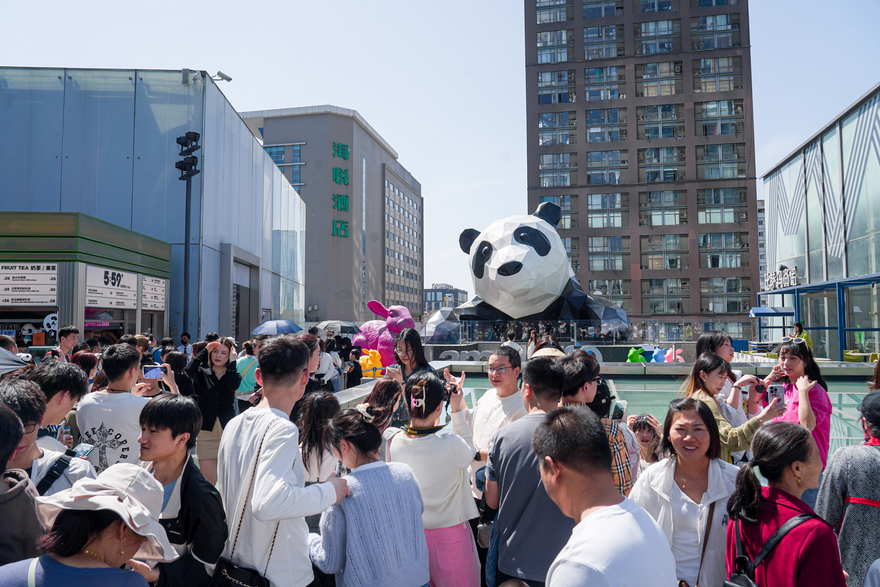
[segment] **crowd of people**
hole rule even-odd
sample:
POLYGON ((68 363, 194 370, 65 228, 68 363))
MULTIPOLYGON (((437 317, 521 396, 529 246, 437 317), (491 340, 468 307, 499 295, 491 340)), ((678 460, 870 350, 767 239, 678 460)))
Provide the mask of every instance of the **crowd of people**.
MULTIPOLYGON (((406 328, 396 337, 396 361, 358 403, 341 405, 338 391, 361 379, 357 347, 327 334, 261 336, 241 344, 212 332, 193 344, 188 334, 156 344, 149 335, 123 336, 113 344, 79 340, 76 327, 59 329, 61 344, 40 361, 0 375, 0 587, 44 587, 59 581, 100 582, 108 587, 293 586, 402 587, 633 586, 722 587, 728 580, 767 586, 880 586, 880 366, 859 410, 866 443, 842 448, 829 457, 832 409, 823 377, 805 339, 785 340, 777 364, 764 379, 732 370, 733 342, 724 332, 703 332, 690 375, 665 414, 629 414, 612 409, 613 399, 595 356, 580 349, 566 353, 552 335, 533 333, 521 347, 512 335, 488 357, 489 390, 469 405, 465 373, 436 372, 427 361, 418 332, 406 328)), ((0 353, 18 353, 14 339, 0 335, 0 353)))

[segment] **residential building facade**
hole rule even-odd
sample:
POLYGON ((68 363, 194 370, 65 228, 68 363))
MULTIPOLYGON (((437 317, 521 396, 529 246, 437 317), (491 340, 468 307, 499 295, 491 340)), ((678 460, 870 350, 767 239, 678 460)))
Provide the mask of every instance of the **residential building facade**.
POLYGON ((444 283, 433 283, 431 288, 425 288, 424 307, 426 313, 430 314, 444 307, 456 307, 468 301, 468 292, 464 290, 456 288, 452 285, 444 283))
POLYGON ((564 211, 559 227, 574 269, 586 291, 606 296, 628 311, 635 339, 651 337, 659 341, 696 338, 702 330, 723 329, 738 339, 750 337, 749 308, 755 304, 759 264, 748 15, 747 0, 525 0, 528 171, 528 204, 531 211, 544 201, 556 202, 564 211))
POLYGON ((423 312, 423 226, 424 210, 420 183, 398 162, 398 154, 357 111, 326 105, 241 113, 242 118, 307 204, 308 235, 305 245, 305 278, 314 280, 305 290, 306 322, 319 322, 326 319, 364 321, 377 318, 366 305, 374 299, 387 306, 404 305, 414 317, 423 312))

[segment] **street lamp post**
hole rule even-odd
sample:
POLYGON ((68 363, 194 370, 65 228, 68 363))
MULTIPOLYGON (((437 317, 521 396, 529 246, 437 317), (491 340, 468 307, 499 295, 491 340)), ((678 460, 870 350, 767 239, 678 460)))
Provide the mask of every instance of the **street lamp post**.
POLYGON ((176 142, 179 146, 182 160, 175 162, 175 168, 180 171, 179 180, 186 181, 185 196, 185 232, 184 285, 183 326, 182 331, 189 331, 189 305, 191 217, 192 178, 201 172, 197 168, 199 158, 192 154, 202 148, 198 144, 200 137, 200 133, 193 131, 187 131, 184 136, 177 137, 176 142))

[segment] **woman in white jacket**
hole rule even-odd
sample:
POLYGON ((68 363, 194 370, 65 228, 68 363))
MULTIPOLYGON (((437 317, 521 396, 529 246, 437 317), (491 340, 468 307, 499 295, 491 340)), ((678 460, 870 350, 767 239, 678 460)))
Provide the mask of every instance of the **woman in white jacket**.
POLYGON ((722 587, 726 578, 725 562, 726 530, 724 524, 727 502, 735 487, 738 468, 720 459, 721 445, 717 425, 709 406, 698 400, 687 398, 672 401, 664 424, 662 450, 670 456, 642 473, 628 498, 642 507, 655 519, 669 541, 676 563, 677 578, 692 587, 698 584, 702 587, 722 587))

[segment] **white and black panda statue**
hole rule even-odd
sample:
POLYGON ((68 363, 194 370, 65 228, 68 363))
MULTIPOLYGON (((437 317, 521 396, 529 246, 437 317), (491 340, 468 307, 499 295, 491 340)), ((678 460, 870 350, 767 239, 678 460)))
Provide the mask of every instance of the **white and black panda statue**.
POLYGON ((628 329, 628 319, 625 311, 608 300, 585 293, 569 263, 563 242, 556 229, 562 212, 558 205, 545 202, 531 215, 512 216, 495 221, 484 230, 466 229, 459 237, 460 247, 468 256, 476 297, 453 310, 454 317, 460 320, 586 320, 604 322, 622 334, 628 329))

